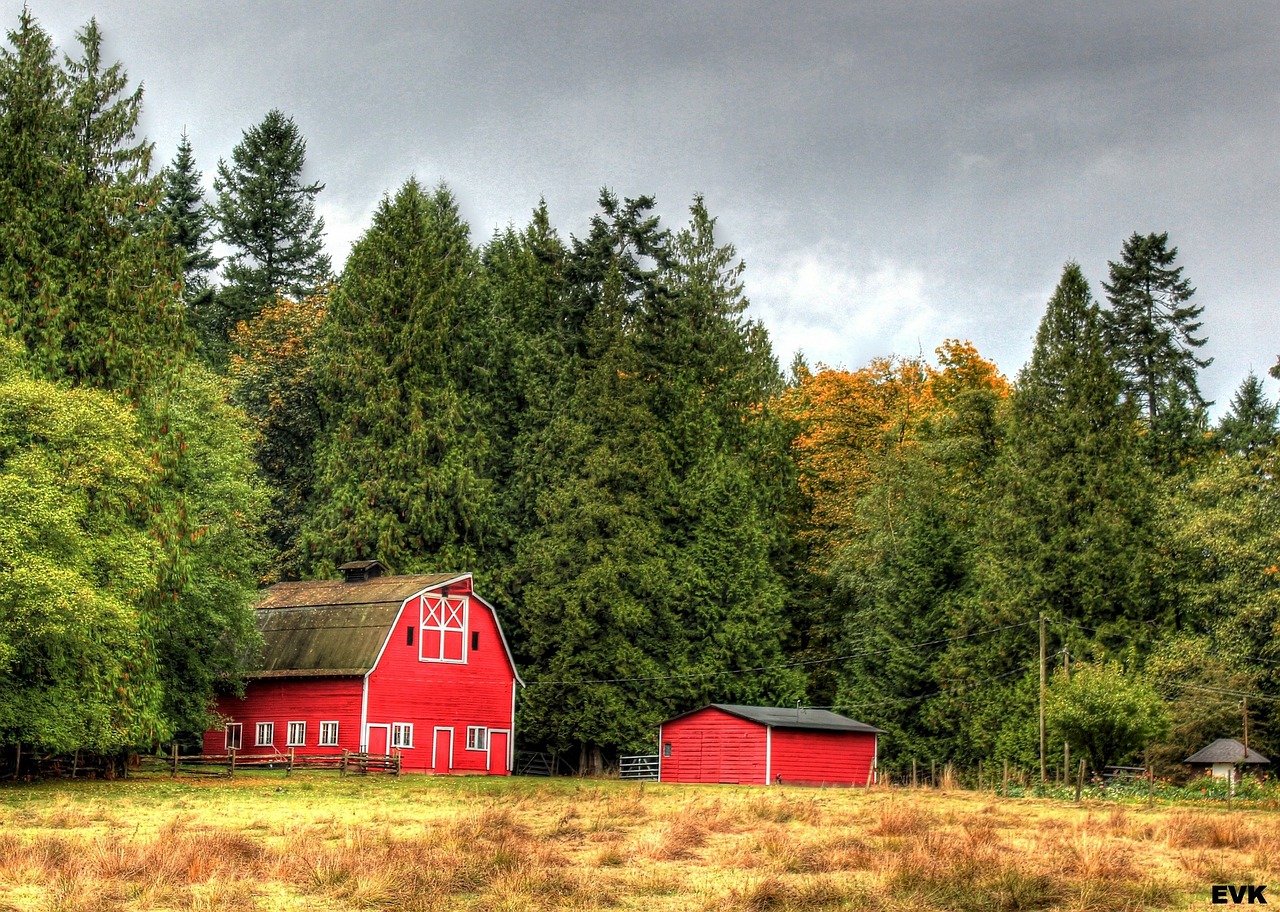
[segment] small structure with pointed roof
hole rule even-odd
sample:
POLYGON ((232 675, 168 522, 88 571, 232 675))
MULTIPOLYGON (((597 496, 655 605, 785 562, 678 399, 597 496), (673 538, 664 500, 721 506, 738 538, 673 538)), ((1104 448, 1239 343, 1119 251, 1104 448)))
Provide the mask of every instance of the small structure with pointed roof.
POLYGON ((1253 765, 1270 764, 1270 760, 1234 739, 1221 737, 1183 761, 1190 766, 1204 768, 1207 775, 1222 778, 1232 778, 1234 770, 1241 765, 1253 765))

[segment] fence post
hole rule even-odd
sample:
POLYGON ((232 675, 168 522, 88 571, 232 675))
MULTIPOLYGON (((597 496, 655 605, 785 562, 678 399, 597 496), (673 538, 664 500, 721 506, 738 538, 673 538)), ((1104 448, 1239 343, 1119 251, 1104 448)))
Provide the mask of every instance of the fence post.
POLYGON ((344 777, 347 775, 348 759, 348 750, 343 748, 340 764, 340 775, 344 777))
POLYGON ((1006 758, 1003 763, 1003 781, 1002 785, 1003 791, 1003 797, 1008 798, 1009 767, 1009 763, 1006 758))
POLYGON ((1077 780, 1076 785, 1075 798, 1076 804, 1080 803, 1081 799, 1083 784, 1085 769, 1085 761, 1082 757, 1079 762, 1077 780))
POLYGON ((286 765, 286 777, 290 777, 293 769, 295 748, 291 747, 288 750, 286 765))
POLYGON ((172 743, 172 765, 173 769, 172 776, 174 779, 178 775, 179 765, 179 753, 180 749, 177 740, 172 743))
POLYGON ((939 784, 937 778, 936 760, 931 760, 931 777, 930 784, 932 788, 938 788, 939 784))
POLYGON ((914 757, 912 760, 912 778, 911 782, 912 788, 916 788, 918 784, 917 773, 917 762, 914 757))
POLYGON ((236 750, 233 748, 229 748, 229 772, 228 774, 229 778, 233 778, 235 773, 236 761, 236 750))

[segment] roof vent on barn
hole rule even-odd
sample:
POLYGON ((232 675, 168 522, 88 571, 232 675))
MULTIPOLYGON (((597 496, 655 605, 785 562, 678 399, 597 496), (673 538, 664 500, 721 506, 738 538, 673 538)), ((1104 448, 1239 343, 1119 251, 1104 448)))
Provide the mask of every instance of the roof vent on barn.
POLYGON ((382 576, 386 568, 379 560, 365 560, 363 561, 351 561, 339 567, 346 583, 359 583, 382 576))

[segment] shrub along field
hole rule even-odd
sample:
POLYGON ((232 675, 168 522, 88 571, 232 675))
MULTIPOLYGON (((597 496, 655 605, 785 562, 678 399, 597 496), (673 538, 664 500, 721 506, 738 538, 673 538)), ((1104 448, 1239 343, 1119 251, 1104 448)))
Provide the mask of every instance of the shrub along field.
POLYGON ((455 910, 621 909, 658 910, 1071 910, 1180 909, 1208 903, 1210 885, 1280 883, 1280 815, 1274 809, 1085 804, 899 789, 833 790, 660 785, 581 780, 378 778, 267 774, 226 779, 64 782, 0 787, 0 910, 455 910))

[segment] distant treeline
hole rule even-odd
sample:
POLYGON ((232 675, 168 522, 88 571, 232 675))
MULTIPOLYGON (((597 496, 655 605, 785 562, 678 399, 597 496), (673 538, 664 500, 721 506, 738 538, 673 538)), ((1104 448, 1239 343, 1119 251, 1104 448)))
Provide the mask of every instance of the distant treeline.
POLYGON ((236 690, 255 641, 251 604, 263 583, 331 575, 342 561, 375 557, 399 573, 471 570, 500 606, 526 682, 519 715, 521 745, 574 753, 590 769, 622 751, 651 749, 661 719, 708 702, 827 706, 887 729, 886 754, 966 764, 1003 758, 1034 766, 1039 748, 1040 617, 1047 634, 1051 768, 1060 765, 1064 738, 1096 767, 1151 748, 1171 764, 1219 736, 1240 736, 1247 709, 1252 747, 1273 752, 1280 679, 1280 515, 1277 484, 1277 408, 1250 375, 1214 427, 1196 382, 1204 343, 1192 289, 1165 234, 1131 235, 1110 267, 1100 307, 1078 267, 1069 263, 1047 308, 1031 359, 1012 384, 968 342, 945 341, 935 360, 887 357, 853 372, 795 363, 784 377, 763 326, 748 317, 742 264, 699 197, 675 230, 660 223, 653 200, 603 193, 585 236, 561 237, 542 203, 527 224, 474 243, 448 188, 409 181, 384 199, 338 275, 331 270, 314 204, 324 184, 305 181, 305 140, 290 117, 271 110, 217 166, 210 200, 188 138, 163 169, 135 133, 143 97, 118 64, 104 64, 96 23, 81 30, 77 54, 64 57, 25 10, 0 60, 0 654, 0 750, 119 752, 203 731, 214 692, 236 690))

